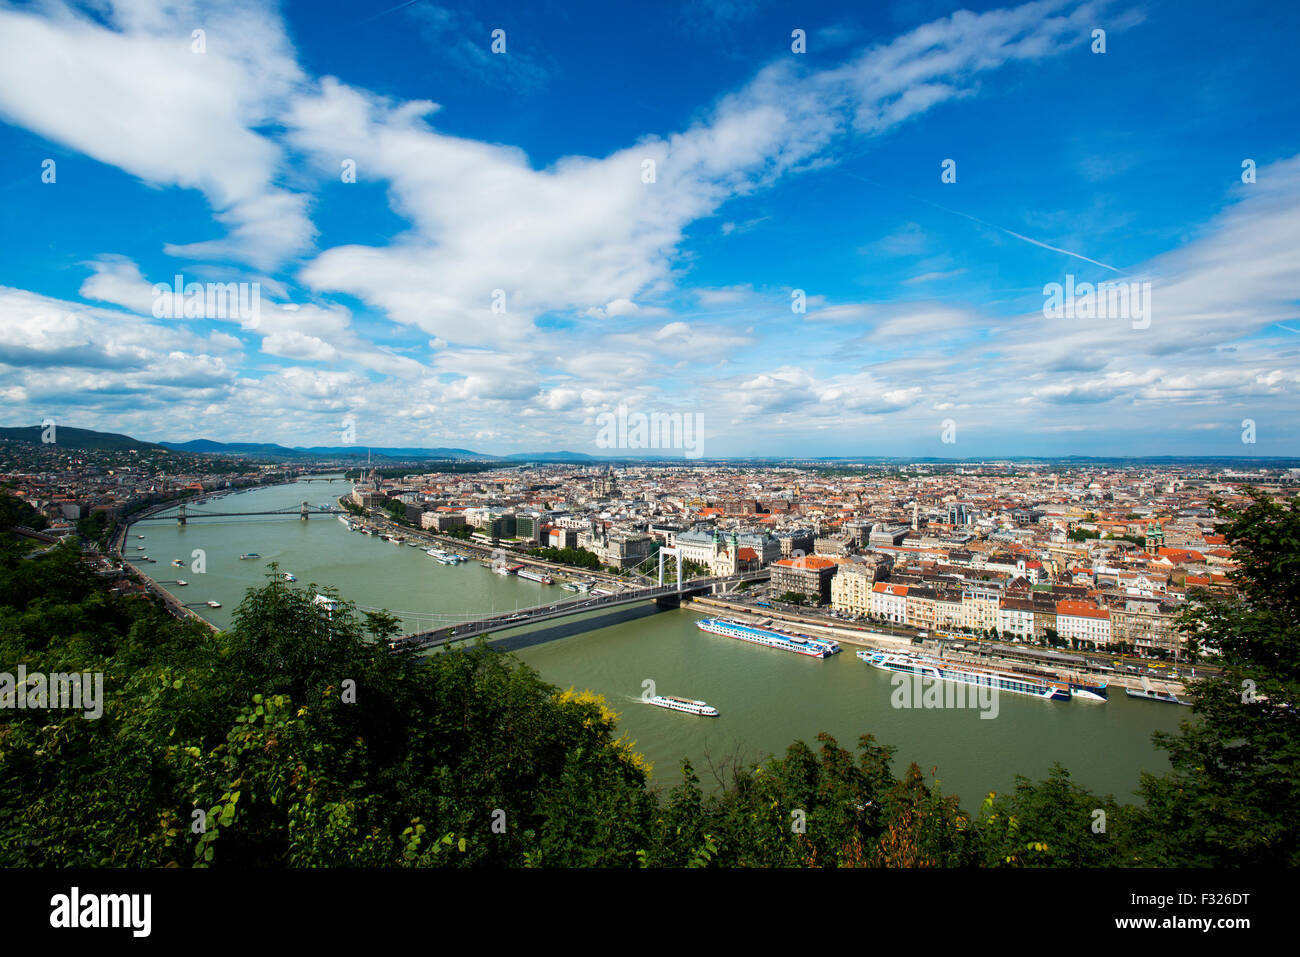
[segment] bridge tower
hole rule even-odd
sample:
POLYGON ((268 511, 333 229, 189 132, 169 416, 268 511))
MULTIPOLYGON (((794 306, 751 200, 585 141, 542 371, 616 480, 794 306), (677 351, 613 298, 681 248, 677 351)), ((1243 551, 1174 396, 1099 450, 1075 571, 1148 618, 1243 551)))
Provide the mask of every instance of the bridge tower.
POLYGON ((307 501, 303 501, 301 504, 300 515, 300 521, 307 521, 309 517, 309 505, 307 501))
POLYGON ((181 503, 179 506, 177 521, 178 526, 184 526, 187 524, 186 517, 186 507, 185 503, 181 503))
POLYGON ((677 588, 679 592, 682 590, 682 559, 679 546, 670 548, 661 548, 658 553, 658 583, 661 587, 664 583, 664 559, 666 555, 676 557, 676 576, 677 588))

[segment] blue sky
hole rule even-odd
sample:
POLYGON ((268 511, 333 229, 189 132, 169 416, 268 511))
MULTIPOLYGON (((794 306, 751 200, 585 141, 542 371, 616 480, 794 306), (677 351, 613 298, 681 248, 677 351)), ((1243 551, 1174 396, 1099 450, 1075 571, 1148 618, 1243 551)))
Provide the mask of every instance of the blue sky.
POLYGON ((1100 2, 831 4, 748 1, 675 4, 132 3, 0 5, 0 392, 7 425, 55 421, 152 438, 341 444, 347 420, 360 445, 454 445, 496 453, 564 448, 596 453, 597 416, 615 408, 701 415, 707 455, 1300 455, 1295 412, 1300 379, 1300 71, 1293 49, 1300 13, 1288 5, 1100 2), (1044 286, 1074 280, 1151 284, 1149 320, 1044 317, 1044 286), (158 287, 180 273, 187 282, 259 283, 258 317, 158 317, 158 287), (956 182, 940 181, 945 159, 956 160, 956 182), (806 32, 806 53, 791 51, 793 30, 806 32), (505 53, 490 51, 495 29, 505 30, 505 53), (1254 160, 1255 183, 1242 182, 1243 160, 1254 160))

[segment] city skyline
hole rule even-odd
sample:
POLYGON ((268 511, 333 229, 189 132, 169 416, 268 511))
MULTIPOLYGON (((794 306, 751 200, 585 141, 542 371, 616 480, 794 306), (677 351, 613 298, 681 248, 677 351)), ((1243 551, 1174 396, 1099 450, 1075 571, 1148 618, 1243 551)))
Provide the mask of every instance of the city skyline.
POLYGON ((695 418, 700 457, 1295 456, 1300 450, 1293 414, 1300 370, 1296 298, 1300 218, 1299 108, 1280 93, 1300 81, 1283 24, 1295 11, 1145 3, 899 4, 873 12, 831 3, 793 9, 757 1, 616 12, 577 4, 498 14, 476 5, 226 5, 0 6, 0 141, 6 161, 6 242, 0 273, 0 389, 12 427, 45 420, 154 440, 460 447, 500 455, 565 449, 597 456, 645 455, 645 446, 601 447, 601 417, 615 412, 695 418), (234 283, 251 313, 188 317, 169 288, 234 283), (1070 308, 1069 293, 1108 281, 1132 290, 1133 317, 1070 308), (1059 319, 1046 315, 1054 283, 1068 294, 1059 319))

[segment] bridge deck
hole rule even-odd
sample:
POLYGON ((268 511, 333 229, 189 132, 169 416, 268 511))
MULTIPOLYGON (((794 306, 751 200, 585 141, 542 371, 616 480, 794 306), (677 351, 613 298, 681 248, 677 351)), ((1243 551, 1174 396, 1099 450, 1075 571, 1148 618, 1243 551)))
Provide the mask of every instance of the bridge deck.
MULTIPOLYGON (((213 517, 222 517, 268 515, 281 515, 287 517, 297 517, 304 513, 299 507, 289 510, 254 511, 246 512, 212 512, 188 510, 185 515, 186 519, 213 517)), ((134 520, 132 524, 151 521, 175 520, 180 517, 178 512, 170 514, 156 514, 134 520)), ((344 514, 340 509, 309 509, 305 514, 316 515, 333 515, 344 514)))
POLYGON ((535 623, 632 603, 710 591, 716 586, 764 579, 770 573, 766 570, 727 577, 713 577, 687 581, 679 587, 676 583, 639 589, 618 594, 568 599, 551 604, 485 617, 460 624, 404 636, 396 640, 401 646, 425 649, 439 646, 449 641, 470 638, 492 631, 503 631, 535 623))

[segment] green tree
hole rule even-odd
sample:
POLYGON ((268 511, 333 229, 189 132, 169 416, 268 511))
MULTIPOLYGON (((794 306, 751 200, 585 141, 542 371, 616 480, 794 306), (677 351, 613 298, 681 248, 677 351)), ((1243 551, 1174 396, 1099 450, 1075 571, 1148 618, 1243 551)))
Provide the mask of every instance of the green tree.
POLYGON ((1240 593, 1236 598, 1200 592, 1181 619, 1192 650, 1214 648, 1220 654, 1222 674, 1201 677, 1188 687, 1194 699, 1194 719, 1183 723, 1178 734, 1156 734, 1156 744, 1169 752, 1172 770, 1160 778, 1144 774, 1141 789, 1146 801, 1144 863, 1179 866, 1300 865, 1300 624, 1300 498, 1281 504, 1255 492, 1249 505, 1239 510, 1215 503, 1226 522, 1220 530, 1232 548, 1238 567, 1231 575, 1240 593))

